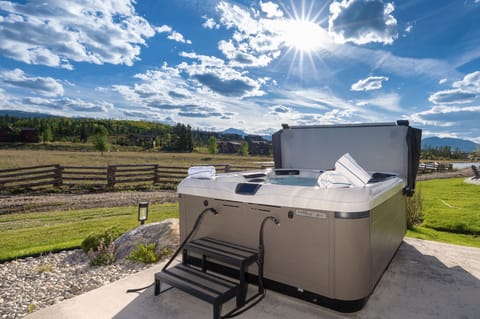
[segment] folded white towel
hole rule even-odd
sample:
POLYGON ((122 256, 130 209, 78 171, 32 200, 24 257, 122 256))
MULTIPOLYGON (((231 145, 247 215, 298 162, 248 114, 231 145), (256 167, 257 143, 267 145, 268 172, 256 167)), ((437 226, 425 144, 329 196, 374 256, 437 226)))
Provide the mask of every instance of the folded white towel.
POLYGON ((341 173, 334 171, 326 171, 320 175, 317 181, 318 184, 320 188, 342 188, 349 187, 352 185, 346 177, 341 173))
POLYGON ((341 158, 339 158, 335 164, 335 170, 343 174, 354 186, 361 187, 365 186, 371 178, 371 177, 353 158, 349 153, 345 153, 341 158))
POLYGON ((216 173, 215 167, 213 166, 193 166, 188 169, 188 176, 194 178, 203 178, 210 179, 214 177, 215 177, 216 173))

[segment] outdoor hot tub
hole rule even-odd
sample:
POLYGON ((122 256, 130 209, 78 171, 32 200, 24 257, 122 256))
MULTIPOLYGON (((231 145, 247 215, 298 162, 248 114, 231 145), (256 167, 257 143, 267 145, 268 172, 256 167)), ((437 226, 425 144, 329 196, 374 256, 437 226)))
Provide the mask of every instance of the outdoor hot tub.
MULTIPOLYGON (((273 144, 275 168, 262 170, 216 174, 190 175, 178 185, 180 212, 180 229, 182 240, 189 233, 200 211, 206 207, 213 207, 219 214, 206 216, 196 236, 206 236, 249 247, 257 247, 259 224, 266 215, 276 216, 280 221, 279 227, 271 225, 265 228, 265 264, 264 269, 265 287, 341 311, 350 312, 358 310, 364 305, 401 243, 406 230, 406 197, 413 194, 419 157, 421 131, 409 126, 407 120, 394 123, 383 123, 350 125, 285 127, 273 135, 273 144), (347 155, 364 173, 363 182, 356 182, 345 178, 339 170, 339 161, 347 155)), ((254 283, 257 272, 256 264, 248 268, 249 277, 254 283)), ((225 266, 225 275, 230 273, 225 266)))

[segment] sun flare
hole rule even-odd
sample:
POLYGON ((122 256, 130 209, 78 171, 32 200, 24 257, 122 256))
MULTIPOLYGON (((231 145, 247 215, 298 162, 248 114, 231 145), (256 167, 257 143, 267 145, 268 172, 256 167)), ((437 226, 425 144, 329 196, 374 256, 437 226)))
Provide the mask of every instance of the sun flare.
POLYGON ((322 40, 325 36, 324 34, 325 32, 319 25, 311 21, 300 19, 292 19, 287 23, 283 36, 283 40, 286 46, 293 49, 303 52, 308 53, 315 51, 321 48, 322 40))

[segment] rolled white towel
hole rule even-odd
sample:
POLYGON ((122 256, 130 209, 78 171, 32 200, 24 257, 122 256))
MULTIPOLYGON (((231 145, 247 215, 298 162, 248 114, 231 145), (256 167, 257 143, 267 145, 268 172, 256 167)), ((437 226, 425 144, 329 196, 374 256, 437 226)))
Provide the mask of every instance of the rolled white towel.
POLYGON ((321 174, 318 179, 317 182, 320 188, 344 188, 349 187, 352 185, 346 177, 341 173, 334 171, 326 171, 321 174))
POLYGON ((353 158, 349 153, 346 153, 336 161, 335 166, 335 170, 343 174, 354 186, 361 187, 365 186, 371 178, 370 174, 367 173, 353 158))
POLYGON ((188 169, 188 176, 194 178, 203 178, 210 179, 214 177, 215 177, 216 173, 215 167, 213 166, 193 166, 188 169))

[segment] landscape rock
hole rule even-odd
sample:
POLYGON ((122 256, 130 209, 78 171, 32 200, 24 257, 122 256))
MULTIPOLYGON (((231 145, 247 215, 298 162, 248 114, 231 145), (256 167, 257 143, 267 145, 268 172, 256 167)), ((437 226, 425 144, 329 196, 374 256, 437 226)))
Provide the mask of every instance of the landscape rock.
POLYGON ((142 225, 121 236, 113 242, 116 250, 115 254, 116 262, 121 263, 126 259, 137 246, 139 244, 148 245, 146 244, 156 243, 156 248, 155 253, 160 256, 163 249, 167 248, 171 251, 175 250, 179 243, 179 221, 175 218, 171 218, 160 222, 153 223, 142 225))

